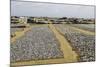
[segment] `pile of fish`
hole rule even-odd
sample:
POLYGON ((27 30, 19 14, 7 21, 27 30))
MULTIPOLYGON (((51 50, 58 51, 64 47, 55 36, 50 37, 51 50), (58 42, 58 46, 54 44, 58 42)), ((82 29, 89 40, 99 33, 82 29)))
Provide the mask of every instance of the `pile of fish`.
POLYGON ((60 44, 59 44, 51 30, 46 26, 44 27, 40 26, 42 27, 33 27, 31 30, 26 33, 25 34, 25 35, 17 40, 16 41, 16 42, 11 44, 11 54, 10 56, 11 62, 22 61, 37 60, 53 59, 56 58, 63 58, 63 53, 60 49, 60 44))

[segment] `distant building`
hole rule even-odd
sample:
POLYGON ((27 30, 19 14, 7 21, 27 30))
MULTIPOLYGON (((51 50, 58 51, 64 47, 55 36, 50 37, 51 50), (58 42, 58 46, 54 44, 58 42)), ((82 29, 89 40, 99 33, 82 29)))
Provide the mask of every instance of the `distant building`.
POLYGON ((27 17, 20 17, 19 20, 20 23, 27 24, 27 17))
POLYGON ((11 23, 18 23, 27 24, 27 17, 22 17, 12 16, 11 19, 11 23))
POLYGON ((19 23, 19 17, 15 16, 12 16, 11 19, 11 23, 15 23, 13 24, 19 23))

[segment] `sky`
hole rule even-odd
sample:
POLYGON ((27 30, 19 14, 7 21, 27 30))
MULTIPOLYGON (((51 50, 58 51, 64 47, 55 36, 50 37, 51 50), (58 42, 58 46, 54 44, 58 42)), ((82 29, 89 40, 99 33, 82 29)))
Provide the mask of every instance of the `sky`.
POLYGON ((17 1, 11 1, 11 16, 36 16, 40 17, 41 16, 46 17, 44 16, 51 17, 70 17, 85 18, 94 18, 95 16, 95 6, 78 5, 64 4, 58 4, 50 3, 36 2, 31 2, 17 1))

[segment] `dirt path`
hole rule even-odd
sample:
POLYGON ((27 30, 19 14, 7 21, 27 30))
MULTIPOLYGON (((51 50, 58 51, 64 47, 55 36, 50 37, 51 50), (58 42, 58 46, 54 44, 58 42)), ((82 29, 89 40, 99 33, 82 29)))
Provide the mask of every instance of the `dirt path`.
POLYGON ((66 61, 67 62, 76 62, 77 60, 77 55, 73 50, 72 52, 72 48, 68 42, 65 38, 65 37, 60 34, 54 26, 53 24, 49 24, 49 27, 53 32, 59 42, 61 46, 61 50, 62 50, 64 54, 64 58, 66 61))
POLYGON ((95 32, 93 32, 86 30, 80 29, 76 27, 68 25, 65 26, 68 26, 73 29, 80 32, 85 34, 88 35, 95 35, 95 32))
POLYGON ((11 39, 11 43, 14 43, 16 40, 24 35, 24 33, 31 29, 31 27, 24 29, 24 31, 16 32, 15 33, 16 36, 12 38, 11 39))
POLYGON ((19 38, 23 36, 24 36, 24 35, 27 31, 31 30, 32 27, 36 27, 43 26, 47 26, 47 24, 45 25, 34 25, 24 29, 23 31, 16 31, 15 34, 16 36, 12 38, 11 39, 11 43, 13 43, 19 38))

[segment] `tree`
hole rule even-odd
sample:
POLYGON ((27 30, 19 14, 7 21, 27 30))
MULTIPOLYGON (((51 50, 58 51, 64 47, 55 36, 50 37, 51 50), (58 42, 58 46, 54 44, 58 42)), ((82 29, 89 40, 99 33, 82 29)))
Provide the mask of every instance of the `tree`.
POLYGON ((78 19, 73 19, 73 23, 78 24, 78 22, 79 24, 78 19))

